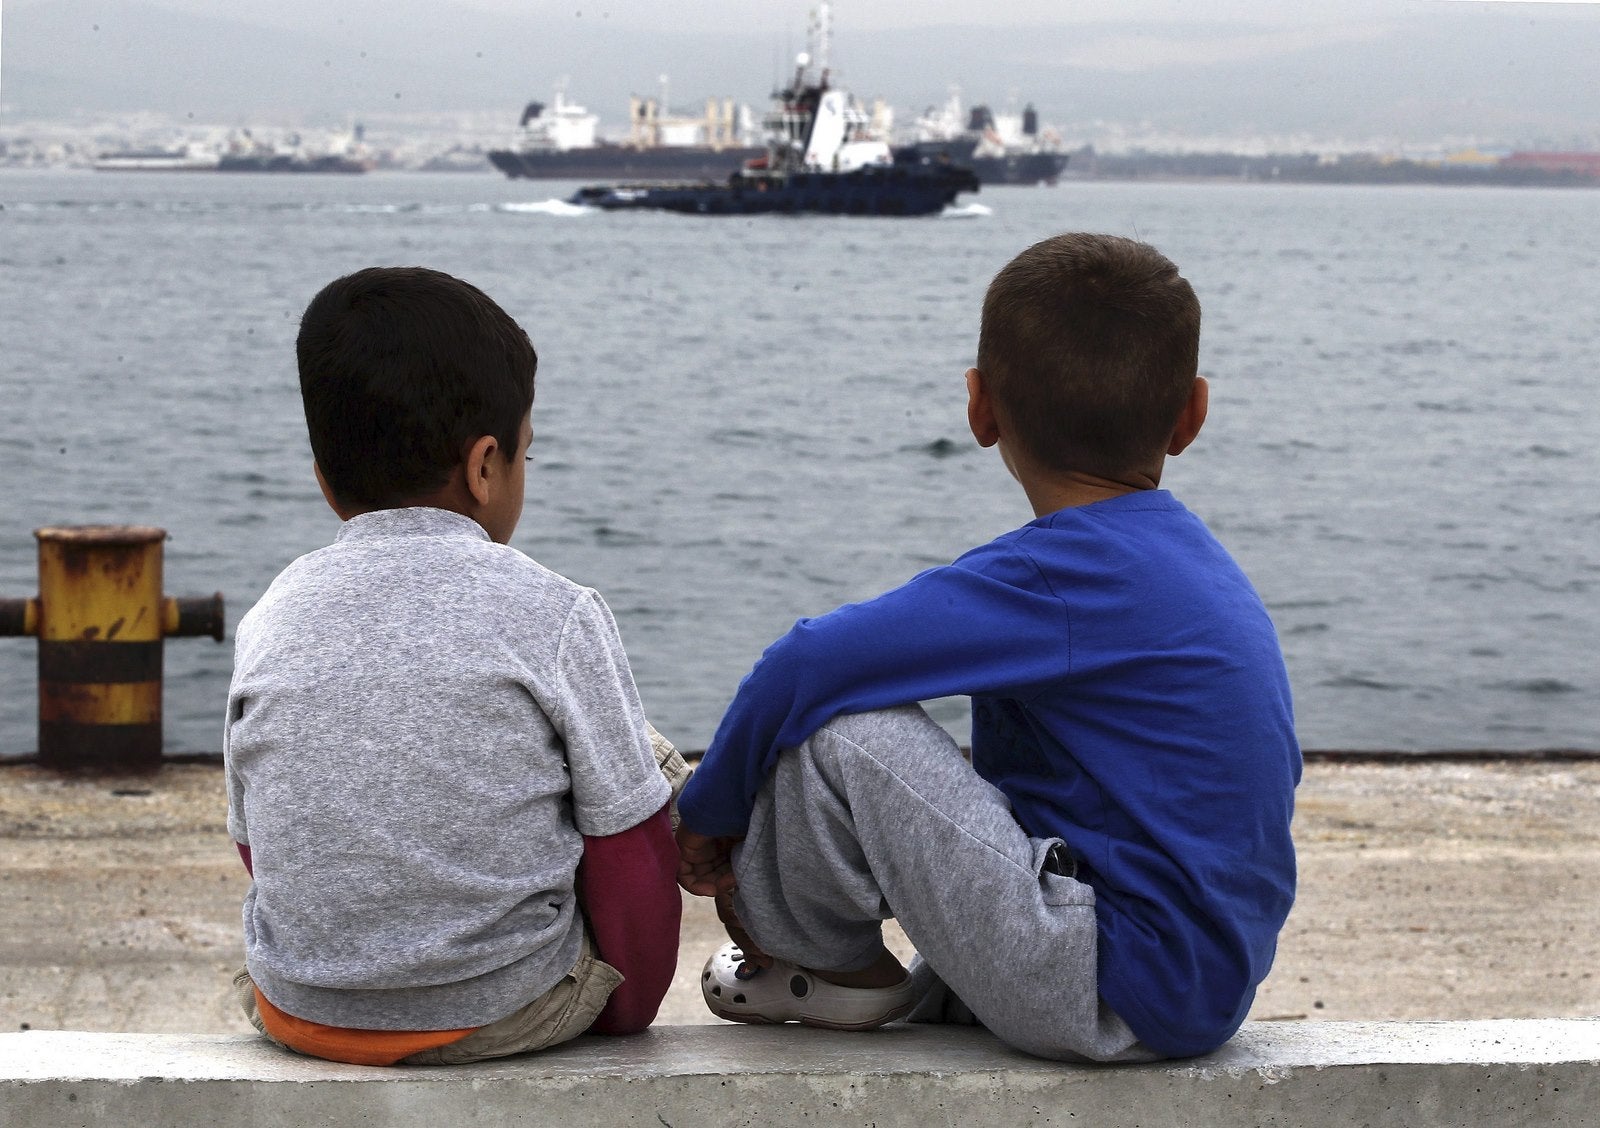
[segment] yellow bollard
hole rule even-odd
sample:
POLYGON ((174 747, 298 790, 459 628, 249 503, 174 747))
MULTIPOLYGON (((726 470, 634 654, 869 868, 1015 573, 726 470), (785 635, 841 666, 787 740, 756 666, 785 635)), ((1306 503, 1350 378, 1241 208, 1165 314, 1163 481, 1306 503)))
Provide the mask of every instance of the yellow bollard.
POLYGON ((219 642, 224 638, 222 593, 200 599, 177 599, 162 596, 164 530, 147 526, 80 526, 36 529, 39 546, 39 595, 36 599, 0 601, 0 633, 38 636, 39 756, 41 765, 60 770, 154 770, 161 765, 162 660, 164 636, 208 634, 219 642))

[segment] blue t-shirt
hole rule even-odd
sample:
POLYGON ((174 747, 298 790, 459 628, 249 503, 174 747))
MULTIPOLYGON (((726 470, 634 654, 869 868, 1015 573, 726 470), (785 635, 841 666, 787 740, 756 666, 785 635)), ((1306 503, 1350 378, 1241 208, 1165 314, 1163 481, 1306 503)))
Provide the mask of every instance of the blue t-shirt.
POLYGON ((747 675, 679 804, 684 824, 708 836, 744 833, 756 795, 781 750, 802 742, 834 716, 952 695, 972 697, 972 761, 977 773, 1003 791, 1028 835, 1064 839, 1097 896, 1101 995, 1148 1046, 1171 1057, 1209 1052, 1236 1032, 1273 960, 1277 938, 1293 901, 1296 869, 1289 825, 1301 766, 1285 669, 1273 625, 1250 582, 1205 526, 1166 491, 1152 489, 1046 515, 876 598, 797 623, 747 675))

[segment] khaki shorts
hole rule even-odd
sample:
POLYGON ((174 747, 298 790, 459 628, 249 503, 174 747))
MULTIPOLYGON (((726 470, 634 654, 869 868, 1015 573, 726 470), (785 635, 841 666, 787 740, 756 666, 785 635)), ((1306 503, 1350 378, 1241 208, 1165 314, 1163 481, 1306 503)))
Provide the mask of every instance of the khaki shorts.
POLYGON ((675 832, 680 824, 676 801, 693 771, 672 743, 647 722, 653 752, 659 768, 671 787, 671 797, 669 803, 669 817, 672 828, 675 832))
MULTIPOLYGON (((613 990, 624 980, 620 972, 594 956, 592 946, 585 935, 581 956, 570 972, 542 996, 504 1018, 476 1030, 456 1042, 408 1056, 397 1063, 408 1065, 444 1065, 463 1064, 541 1050, 565 1042, 585 1032, 600 1014, 613 990)), ((243 968, 234 979, 234 989, 242 1011, 259 1033, 286 1049, 294 1049, 272 1037, 266 1030, 257 1007, 254 982, 243 968)))

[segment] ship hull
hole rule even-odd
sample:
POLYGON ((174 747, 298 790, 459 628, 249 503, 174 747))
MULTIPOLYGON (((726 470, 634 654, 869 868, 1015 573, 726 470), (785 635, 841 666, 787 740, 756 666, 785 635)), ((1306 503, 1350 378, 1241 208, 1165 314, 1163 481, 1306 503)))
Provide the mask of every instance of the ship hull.
POLYGON ((371 162, 335 155, 327 155, 312 157, 299 157, 286 154, 265 154, 261 155, 224 155, 215 167, 219 172, 363 174, 371 168, 371 162))
POLYGON ((984 185, 1023 185, 1054 184, 1067 166, 1069 155, 1065 153, 1042 151, 1013 152, 990 156, 977 155, 975 141, 962 140, 947 142, 923 142, 908 146, 900 152, 923 159, 946 159, 971 168, 984 185))
POLYGON ((1068 162, 1068 154, 1038 153, 1026 153, 992 157, 975 157, 970 164, 982 183, 992 185, 1022 185, 1055 184, 1068 162))
POLYGON ((95 161, 92 166, 95 171, 106 172, 209 172, 218 170, 216 162, 172 161, 110 158, 95 161))
POLYGON ((180 151, 142 151, 138 152, 117 152, 102 154, 91 166, 97 171, 120 172, 134 171, 141 172, 165 172, 214 171, 217 167, 217 159, 196 156, 180 151))
POLYGON ((765 148, 662 147, 643 149, 614 145, 602 145, 588 148, 541 152, 522 152, 511 150, 495 150, 488 154, 489 160, 501 172, 513 179, 565 179, 618 178, 630 180, 678 180, 722 176, 730 169, 765 154, 765 148))
POLYGON ((938 213, 962 192, 977 192, 979 185, 969 170, 963 168, 895 165, 862 169, 846 173, 792 173, 784 175, 742 176, 736 174, 725 182, 591 186, 579 190, 568 202, 608 210, 660 210, 699 215, 809 214, 916 216, 938 213))

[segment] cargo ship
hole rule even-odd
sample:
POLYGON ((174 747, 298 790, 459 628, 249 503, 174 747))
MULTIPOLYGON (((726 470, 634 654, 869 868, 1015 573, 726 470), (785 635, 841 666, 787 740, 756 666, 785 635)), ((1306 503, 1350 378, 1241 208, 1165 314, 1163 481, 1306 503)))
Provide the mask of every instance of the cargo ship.
POLYGON ((550 105, 534 100, 525 107, 511 146, 488 152, 490 162, 511 179, 584 179, 598 177, 619 177, 635 180, 680 179, 719 175, 732 165, 761 156, 765 150, 759 145, 740 142, 747 131, 748 109, 728 99, 708 99, 703 118, 676 116, 667 111, 666 91, 658 98, 632 96, 629 107, 629 136, 623 141, 604 141, 597 137, 598 117, 580 105, 567 100, 564 88, 559 86, 550 105))
POLYGON ((996 114, 985 104, 976 104, 963 114, 960 88, 952 86, 946 105, 928 111, 914 123, 913 140, 902 149, 919 157, 943 157, 972 168, 982 184, 1055 184, 1067 165, 1070 155, 1061 149, 1060 138, 1050 129, 1041 129, 1038 114, 1031 104, 1019 112, 996 114))
POLYGON ((370 171, 376 164, 365 149, 363 129, 358 125, 352 133, 330 142, 321 149, 308 148, 297 132, 280 141, 269 141, 254 136, 249 129, 240 130, 232 136, 215 164, 216 171, 239 173, 319 173, 358 174, 370 171))

